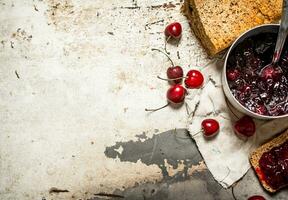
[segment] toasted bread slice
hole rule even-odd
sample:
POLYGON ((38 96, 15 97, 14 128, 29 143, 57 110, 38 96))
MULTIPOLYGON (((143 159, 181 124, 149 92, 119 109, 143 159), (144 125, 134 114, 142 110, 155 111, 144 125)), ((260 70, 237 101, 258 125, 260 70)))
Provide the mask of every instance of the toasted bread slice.
POLYGON ((183 8, 184 14, 186 15, 195 34, 200 40, 203 46, 207 51, 210 56, 213 56, 231 45, 232 42, 240 35, 247 30, 258 25, 275 22, 280 19, 283 0, 212 0, 185 0, 183 8))
POLYGON ((259 165, 259 161, 263 153, 269 151, 274 147, 280 146, 282 144, 286 141, 288 140, 288 130, 285 131, 285 132, 281 134, 277 137, 261 146, 258 148, 253 152, 252 153, 250 157, 250 162, 254 169, 261 183, 266 190, 272 193, 278 191, 271 187, 266 183, 262 173, 259 165))

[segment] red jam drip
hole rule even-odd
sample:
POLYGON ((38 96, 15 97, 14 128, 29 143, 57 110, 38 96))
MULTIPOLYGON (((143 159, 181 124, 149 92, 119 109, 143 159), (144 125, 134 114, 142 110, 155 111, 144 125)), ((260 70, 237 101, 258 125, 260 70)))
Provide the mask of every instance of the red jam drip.
POLYGON ((253 112, 261 115, 278 116, 288 114, 288 40, 286 43, 282 54, 279 63, 275 66, 266 67, 265 70, 262 70, 265 66, 270 64, 272 60, 277 34, 269 33, 263 33, 253 37, 248 38, 238 45, 231 53, 227 63, 227 76, 228 84, 234 97, 245 107, 253 112))
POLYGON ((256 171, 260 180, 263 181, 264 180, 265 181, 264 175, 261 169, 260 168, 256 168, 256 171))
POLYGON ((278 190, 277 189, 282 187, 288 184, 288 140, 281 145, 273 148, 268 152, 263 153, 259 161, 259 165, 261 170, 263 173, 265 182, 274 189, 278 190))

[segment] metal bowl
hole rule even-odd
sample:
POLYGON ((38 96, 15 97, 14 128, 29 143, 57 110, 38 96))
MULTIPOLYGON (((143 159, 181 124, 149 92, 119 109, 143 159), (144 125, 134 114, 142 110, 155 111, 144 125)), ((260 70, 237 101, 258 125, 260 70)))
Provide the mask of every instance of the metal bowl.
POLYGON ((267 24, 265 25, 261 25, 253 28, 245 32, 237 38, 229 49, 225 58, 224 66, 222 74, 222 83, 224 92, 229 101, 237 110, 250 116, 255 118, 267 120, 283 118, 288 117, 288 114, 277 116, 271 116, 261 115, 253 112, 248 109, 238 102, 238 101, 234 96, 231 91, 229 87, 226 74, 227 62, 229 58, 230 54, 236 46, 242 42, 247 38, 257 35, 261 33, 278 33, 279 28, 279 24, 267 24))

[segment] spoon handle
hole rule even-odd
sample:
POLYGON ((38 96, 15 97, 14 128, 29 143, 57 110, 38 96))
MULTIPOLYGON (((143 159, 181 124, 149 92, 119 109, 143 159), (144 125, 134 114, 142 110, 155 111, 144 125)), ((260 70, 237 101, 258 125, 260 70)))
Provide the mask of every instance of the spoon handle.
POLYGON ((276 64, 279 61, 284 44, 288 33, 288 0, 283 0, 282 13, 281 23, 280 26, 278 35, 275 49, 272 61, 272 64, 276 64))

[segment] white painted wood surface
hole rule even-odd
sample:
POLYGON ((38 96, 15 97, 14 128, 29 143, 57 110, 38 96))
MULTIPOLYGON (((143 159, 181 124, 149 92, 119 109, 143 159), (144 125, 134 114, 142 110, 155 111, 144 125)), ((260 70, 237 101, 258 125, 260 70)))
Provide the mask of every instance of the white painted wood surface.
POLYGON ((87 0, 83 1, 77 0, 0 0, 0 157, 0 199, 53 199, 89 198, 96 192, 112 192, 116 189, 131 187, 136 183, 161 180, 162 176, 161 171, 157 165, 148 166, 140 162, 130 163, 106 158, 104 154, 105 147, 113 144, 117 141, 137 140, 134 136, 145 131, 149 137, 159 132, 175 128, 185 127, 187 115, 184 106, 178 110, 169 108, 150 114, 144 112, 144 108, 164 105, 168 84, 155 78, 158 74, 164 76, 169 63, 163 55, 151 51, 151 47, 162 48, 164 43, 163 30, 168 23, 179 20, 183 26, 183 36, 178 47, 169 44, 168 48, 174 61, 185 69, 204 65, 207 61, 206 55, 191 32, 186 19, 180 12, 181 2, 174 0, 170 6, 164 5, 165 0, 137 0, 87 0), (54 187, 71 191, 57 195, 49 195, 49 190, 54 187), (181 59, 176 58, 178 50, 181 59))

